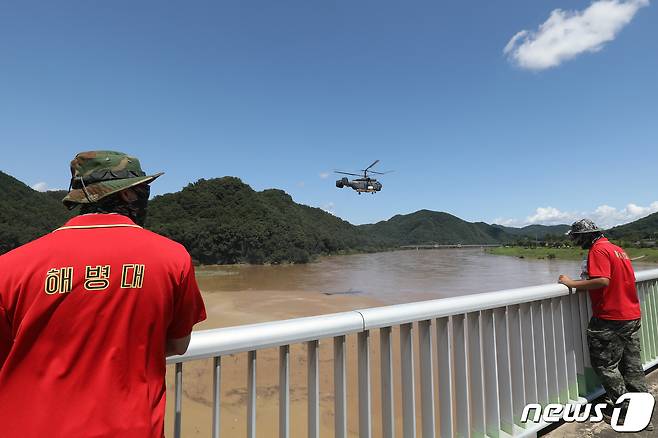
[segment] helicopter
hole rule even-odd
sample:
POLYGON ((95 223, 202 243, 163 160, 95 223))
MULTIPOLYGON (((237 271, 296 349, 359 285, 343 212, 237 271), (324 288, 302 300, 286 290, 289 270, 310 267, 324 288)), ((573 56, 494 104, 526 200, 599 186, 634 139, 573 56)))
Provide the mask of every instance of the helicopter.
POLYGON ((383 175, 392 171, 384 172, 378 172, 369 170, 379 162, 379 160, 377 160, 365 169, 362 169, 363 175, 359 174, 340 171, 334 171, 335 173, 360 177, 350 181, 346 176, 336 181, 336 187, 340 188, 349 187, 356 191, 359 195, 364 192, 374 194, 382 189, 382 184, 375 179, 368 176, 368 173, 383 175))

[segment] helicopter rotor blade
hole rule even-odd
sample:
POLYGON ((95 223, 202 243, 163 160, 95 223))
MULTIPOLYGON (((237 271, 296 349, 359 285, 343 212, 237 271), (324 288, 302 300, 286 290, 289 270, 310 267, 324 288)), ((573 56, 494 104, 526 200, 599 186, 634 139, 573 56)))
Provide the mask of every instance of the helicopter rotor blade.
POLYGON ((378 160, 380 159, 376 160, 369 166, 365 169, 363 169, 364 172, 369 171, 370 168, 377 164, 380 160, 378 160))
POLYGON ((339 171, 334 171, 334 173, 349 175, 354 176, 363 176, 359 174, 345 172, 339 171))
POLYGON ((392 169, 391 171, 379 172, 373 171, 369 171, 369 173, 371 173, 379 175, 383 175, 388 174, 394 172, 392 169))

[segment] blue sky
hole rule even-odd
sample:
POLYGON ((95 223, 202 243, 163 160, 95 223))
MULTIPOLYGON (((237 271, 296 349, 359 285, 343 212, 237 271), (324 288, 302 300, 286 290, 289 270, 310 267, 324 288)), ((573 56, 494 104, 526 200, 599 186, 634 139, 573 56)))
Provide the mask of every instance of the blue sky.
POLYGON ((424 208, 449 212, 467 220, 513 224, 568 222, 585 214, 609 227, 658 210, 656 187, 658 156, 658 10, 646 0, 568 1, 515 1, 501 2, 384 2, 380 1, 188 2, 5 2, 0 5, 0 169, 39 189, 68 187, 68 163, 76 152, 93 149, 118 149, 138 156, 146 170, 167 172, 152 186, 155 194, 176 191, 196 179, 235 175, 258 190, 271 187, 285 189, 297 202, 322 207, 353 223, 368 223, 424 208), (382 179, 384 190, 373 197, 335 188, 332 169, 357 170, 379 158, 378 170, 396 170, 382 179))

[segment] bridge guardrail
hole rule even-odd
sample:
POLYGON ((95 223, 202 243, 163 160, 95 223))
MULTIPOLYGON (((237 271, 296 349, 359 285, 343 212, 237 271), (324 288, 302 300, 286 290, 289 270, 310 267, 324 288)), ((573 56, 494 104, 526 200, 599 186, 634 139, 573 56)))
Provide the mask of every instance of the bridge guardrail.
MULTIPOLYGON (((213 437, 220 437, 221 402, 221 356, 243 352, 248 354, 247 417, 247 437, 256 437, 256 363, 258 350, 279 346, 279 437, 289 437, 290 401, 289 375, 290 345, 304 342, 307 348, 308 438, 319 437, 319 340, 333 338, 334 410, 334 437, 347 437, 346 335, 357 334, 357 344, 359 437, 372 436, 372 386, 370 352, 371 331, 379 330, 380 356, 381 429, 384 437, 393 437, 395 429, 393 372, 400 371, 403 437, 416 437, 418 419, 422 437, 479 436, 533 436, 547 424, 520 421, 523 408, 530 403, 582 403, 603 393, 589 361, 585 330, 592 311, 587 293, 569 294, 569 289, 559 283, 366 309, 355 311, 194 332, 187 354, 168 358, 167 364, 176 364, 174 435, 180 437, 183 362, 213 357, 213 437), (394 360, 392 337, 393 327, 400 332, 399 371, 394 360), (419 373, 414 372, 415 349, 419 359, 419 373), (416 391, 420 391, 420 410, 416 406, 416 391)), ((637 272, 636 277, 643 318, 641 336, 644 369, 658 365, 658 269, 637 272)))

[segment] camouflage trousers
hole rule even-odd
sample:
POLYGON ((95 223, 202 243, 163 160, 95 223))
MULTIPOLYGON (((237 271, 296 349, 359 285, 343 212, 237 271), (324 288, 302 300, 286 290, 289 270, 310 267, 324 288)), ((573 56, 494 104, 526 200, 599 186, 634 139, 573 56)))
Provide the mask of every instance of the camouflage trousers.
POLYGON ((641 356, 640 336, 641 320, 620 321, 608 320, 592 317, 587 330, 587 339, 592 367, 600 379, 610 401, 614 404, 621 395, 628 392, 648 392, 648 389, 642 365, 641 356))

